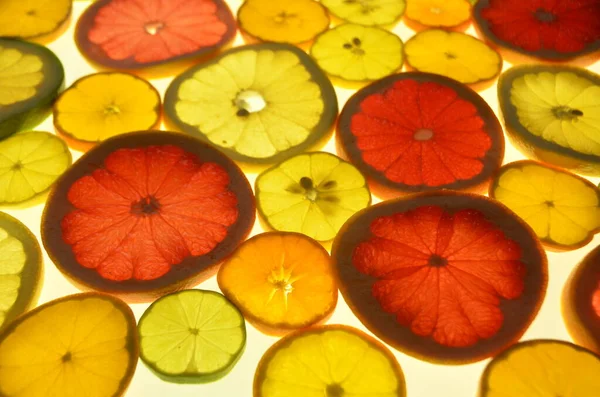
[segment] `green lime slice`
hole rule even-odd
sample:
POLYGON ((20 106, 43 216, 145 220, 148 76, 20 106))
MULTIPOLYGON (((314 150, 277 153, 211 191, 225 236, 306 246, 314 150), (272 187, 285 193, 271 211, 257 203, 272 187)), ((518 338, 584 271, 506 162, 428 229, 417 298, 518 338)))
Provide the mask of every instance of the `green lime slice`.
POLYGON ((66 169, 71 165, 72 159, 71 154, 66 145, 61 139, 54 135, 46 132, 29 131, 16 134, 0 142, 0 204, 23 202, 47 190, 66 169))
POLYGON ((35 237, 27 227, 10 215, 0 212, 0 329, 2 329, 18 316, 26 311, 35 304, 41 275, 42 265, 41 249, 35 237))
POLYGON ((156 301, 145 311, 138 324, 138 330, 140 341, 140 355, 143 362, 148 366, 162 379, 177 383, 201 383, 213 381, 222 377, 231 370, 243 353, 246 341, 245 321, 240 311, 221 294, 216 292, 196 289, 182 291, 166 295, 156 301))
POLYGON ((258 212, 271 228, 276 230, 302 233, 318 241, 327 241, 333 239, 345 221, 358 211, 368 206, 372 198, 365 178, 353 165, 331 154, 323 152, 315 152, 296 156, 276 165, 259 175, 255 184, 258 212))

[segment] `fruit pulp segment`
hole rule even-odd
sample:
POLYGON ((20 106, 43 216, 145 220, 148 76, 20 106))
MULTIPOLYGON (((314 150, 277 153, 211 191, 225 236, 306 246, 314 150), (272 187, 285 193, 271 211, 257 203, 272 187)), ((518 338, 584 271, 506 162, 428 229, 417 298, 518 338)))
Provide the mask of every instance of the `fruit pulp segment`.
POLYGON ((8 313, 15 303, 18 297, 21 284, 21 272, 23 271, 27 257, 22 243, 16 238, 12 236, 4 229, 0 227, 0 321, 1 328, 8 313))
POLYGON ((329 9, 331 13, 344 20, 350 22, 368 26, 379 25, 385 25, 393 23, 397 19, 404 13, 406 5, 405 0, 322 0, 323 5, 329 9))
POLYGON ((465 22, 470 18, 471 12, 471 7, 467 0, 421 0, 417 1, 407 1, 406 17, 427 26, 440 27, 453 27, 465 22))
POLYGON ((0 6, 0 37, 32 37, 42 35, 56 30, 59 26, 69 16, 72 0, 31 0, 27 1, 19 0, 3 0, 0 6), (20 23, 15 23, 16 19, 20 23))
POLYGON ((43 64, 41 59, 38 55, 30 54, 26 54, 15 48, 8 48, 0 46, 0 114, 2 110, 2 107, 12 105, 32 98, 36 95, 37 87, 44 81, 44 76, 42 72, 43 64))

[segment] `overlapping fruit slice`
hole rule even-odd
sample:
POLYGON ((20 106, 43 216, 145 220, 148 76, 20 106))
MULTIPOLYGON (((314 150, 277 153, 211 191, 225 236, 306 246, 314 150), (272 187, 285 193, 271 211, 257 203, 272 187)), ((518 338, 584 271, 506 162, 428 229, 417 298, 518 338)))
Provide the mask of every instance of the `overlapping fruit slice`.
POLYGON ((19 133, 0 141, 0 204, 17 203, 25 201, 47 190, 66 170, 71 165, 72 157, 66 145, 61 139, 54 135, 46 132, 29 131, 19 133))
POLYGON ((524 2, 520 0, 480 0, 474 7, 473 15, 476 25, 488 40, 499 46, 527 55, 539 58, 553 60, 566 60, 597 51, 600 47, 600 3, 596 0, 563 1, 553 0, 531 0, 524 2))
POLYGON ((600 245, 585 256, 581 262, 575 267, 563 289, 562 298, 562 313, 568 332, 576 343, 600 355, 600 245))
POLYGON ((230 371, 242 355, 246 341, 246 334, 244 318, 238 309, 222 295, 216 292, 195 289, 176 292, 162 297, 154 302, 144 313, 139 322, 138 327, 141 359, 160 377, 168 381, 180 383, 196 383, 212 381, 222 377, 230 371))
POLYGON ((303 328, 323 321, 331 314, 337 304, 337 288, 328 252, 318 243, 310 238, 298 233, 270 232, 257 235, 242 244, 238 249, 220 268, 218 274, 218 283, 225 296, 241 310, 245 318, 262 331, 269 334, 281 334, 291 330, 303 328))
POLYGON ((508 395, 522 397, 535 395, 540 396, 591 397, 595 396, 600 388, 600 379, 596 375, 600 369, 600 357, 571 343, 557 340, 533 340, 516 344, 493 359, 488 365, 481 378, 479 397, 503 397, 508 395))
POLYGON ((219 50, 234 38, 236 30, 235 21, 226 3, 221 0, 99 0, 86 9, 78 21, 75 36, 78 47, 85 56, 94 62, 107 67, 122 69, 139 69, 182 59, 202 56, 219 50))
POLYGON ((325 32, 317 37, 311 49, 311 55, 322 69, 330 75, 351 81, 377 80, 386 76, 401 68, 403 61, 402 51, 403 47, 402 40, 394 34, 381 28, 364 26, 356 24, 344 24, 325 32))
POLYGON ((63 85, 64 77, 64 71, 61 63, 54 53, 43 46, 23 41, 0 39, 0 140, 18 131, 33 128, 47 116, 50 110, 52 102, 63 85))
POLYGON ((504 143, 502 129, 494 113, 482 98, 467 87, 449 78, 426 73, 412 72, 389 76, 362 89, 348 100, 339 119, 337 132, 338 150, 362 171, 369 179, 370 186, 375 193, 387 197, 412 192, 446 189, 483 190, 494 172, 500 167, 504 152, 504 143))
POLYGON ((314 152, 293 157, 267 170, 257 177, 255 187, 258 212, 271 228, 282 231, 298 232, 320 241, 332 240, 346 220, 356 212, 370 205, 371 198, 366 180, 355 167, 331 154, 323 152, 314 152))
POLYGON ((467 0, 408 0, 406 10, 405 17, 422 25, 430 27, 441 27, 446 28, 458 26, 468 21, 471 16, 471 6, 467 0))
POLYGON ((583 69, 567 67, 535 65, 514 67, 510 69, 501 76, 498 86, 499 102, 504 118, 508 135, 519 149, 530 157, 584 174, 600 175, 600 114, 598 110, 600 103, 600 76, 583 69))
POLYGON ((391 24, 400 18, 404 13, 406 6, 405 0, 322 0, 321 3, 335 16, 345 21, 368 26, 387 25, 391 24))
POLYGON ((580 248, 591 241, 594 234, 600 231, 600 189, 589 181, 568 172, 531 161, 520 161, 504 165, 494 179, 490 188, 490 196, 505 204, 530 225, 544 244, 560 250, 570 250, 580 248))
POLYGON ((357 329, 347 326, 332 325, 313 328, 286 336, 268 349, 257 366, 254 382, 254 397, 334 397, 353 396, 376 397, 406 397, 406 388, 403 373, 394 355, 380 342, 357 329))
POLYGON ((68 296, 48 303, 39 307, 16 320, 0 334, 0 395, 10 397, 63 396, 67 397, 84 396, 111 397, 123 395, 134 374, 138 358, 138 344, 135 318, 130 308, 122 300, 103 294, 89 293, 68 296))
POLYGON ((53 32, 59 29, 62 24, 67 20, 71 12, 72 4, 72 0, 29 0, 25 1, 21 0, 3 0, 0 3, 0 37, 31 38, 45 35, 53 32))
POLYGON ((271 43, 238 47, 225 53, 213 61, 196 66, 176 78, 167 89, 164 102, 165 116, 179 128, 218 147, 234 160, 252 163, 274 163, 299 153, 316 144, 330 132, 337 116, 337 102, 334 89, 325 75, 306 53, 292 45, 271 43))
POLYGON ((122 135, 103 142, 81 157, 57 182, 46 205, 42 221, 42 236, 45 248, 58 268, 78 285, 121 295, 130 299, 146 300, 158 294, 181 288, 209 275, 220 261, 231 253, 247 235, 254 222, 254 201, 249 183, 239 168, 224 155, 209 146, 183 134, 150 131, 122 135))
POLYGON ((17 317, 34 305, 37 299, 37 293, 41 284, 42 260, 40 247, 35 237, 28 228, 19 221, 7 214, 0 212, 0 329, 4 328, 17 317))
POLYGON ((261 41, 298 44, 312 40, 320 33, 326 30, 329 26, 330 19, 326 10, 319 2, 312 0, 300 0, 276 2, 269 0, 245 0, 238 12, 238 21, 240 29, 249 35, 261 41))
POLYGON ((161 112, 160 108, 161 102, 159 93, 148 81, 127 73, 109 72, 89 75, 78 80, 60 96, 54 105, 54 125, 58 131, 78 140, 89 142, 98 142, 123 133, 154 128, 159 124, 161 112))
POLYGON ((451 32, 439 29, 429 29, 416 34, 406 44, 404 49, 407 63, 418 71, 439 74, 456 80, 465 84, 472 84, 492 79, 500 74, 502 67, 502 59, 500 55, 486 44, 467 34, 456 32, 451 32))
POLYGON ((489 357, 515 342, 522 336, 537 313, 545 295, 547 280, 547 262, 545 254, 532 230, 510 210, 497 202, 482 196, 449 192, 437 192, 384 202, 361 211, 346 223, 334 241, 332 255, 340 282, 340 289, 347 303, 366 327, 387 343, 406 353, 428 361, 454 364, 472 362, 489 357))

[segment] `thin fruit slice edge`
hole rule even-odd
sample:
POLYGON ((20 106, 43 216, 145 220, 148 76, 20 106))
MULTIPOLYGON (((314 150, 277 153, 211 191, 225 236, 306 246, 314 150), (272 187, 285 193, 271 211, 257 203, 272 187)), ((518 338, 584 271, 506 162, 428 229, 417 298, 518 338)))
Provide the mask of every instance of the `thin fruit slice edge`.
POLYGON ((406 0, 372 0, 368 2, 351 0, 321 0, 322 4, 327 8, 331 14, 347 22, 355 23, 367 26, 375 26, 390 25, 398 20, 404 14, 406 7, 406 0))

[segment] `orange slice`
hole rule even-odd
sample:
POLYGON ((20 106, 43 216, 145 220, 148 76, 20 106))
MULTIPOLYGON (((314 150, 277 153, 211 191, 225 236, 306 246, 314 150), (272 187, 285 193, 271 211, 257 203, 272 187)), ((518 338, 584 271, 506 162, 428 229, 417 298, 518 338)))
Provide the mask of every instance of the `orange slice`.
POLYGON ((405 15, 408 19, 428 27, 456 27, 468 21, 471 16, 471 6, 467 0, 415 0, 408 1, 405 15))

